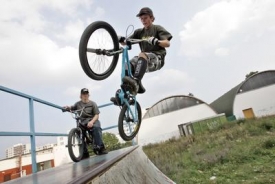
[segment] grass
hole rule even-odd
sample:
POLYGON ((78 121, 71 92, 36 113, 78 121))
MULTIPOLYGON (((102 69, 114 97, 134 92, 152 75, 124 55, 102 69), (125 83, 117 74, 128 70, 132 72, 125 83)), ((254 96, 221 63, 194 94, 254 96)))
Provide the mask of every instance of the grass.
POLYGON ((199 134, 187 137, 182 137, 179 139, 171 139, 165 142, 154 144, 150 144, 143 147, 144 151, 155 165, 165 174, 177 183, 185 183, 189 184, 196 183, 219 183, 223 184, 240 183, 250 184, 255 183, 260 184, 275 183, 275 117, 265 117, 265 118, 249 120, 241 120, 225 123, 219 126, 214 129, 205 131, 199 134), (211 177, 216 179, 210 180, 211 177))

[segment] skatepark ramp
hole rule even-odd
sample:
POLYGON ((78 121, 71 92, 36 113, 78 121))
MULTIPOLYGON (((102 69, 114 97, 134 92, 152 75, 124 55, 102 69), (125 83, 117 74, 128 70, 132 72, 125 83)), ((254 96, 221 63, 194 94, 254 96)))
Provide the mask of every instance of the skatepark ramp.
POLYGON ((126 156, 120 161, 116 163, 102 174, 93 179, 88 182, 89 184, 118 183, 122 184, 124 183, 131 184, 129 183, 138 184, 170 184, 175 183, 171 180, 155 167, 154 165, 148 158, 143 151, 141 147, 138 147, 132 152, 126 156))
POLYGON ((6 182, 8 184, 13 184, 26 183, 30 184, 51 183, 66 183, 73 184, 77 183, 98 184, 166 184, 170 184, 175 183, 167 177, 155 167, 142 150, 142 148, 138 146, 134 146, 119 150, 113 151, 106 155, 94 156, 76 163, 69 163, 55 168, 49 169, 42 171, 20 178, 6 182))

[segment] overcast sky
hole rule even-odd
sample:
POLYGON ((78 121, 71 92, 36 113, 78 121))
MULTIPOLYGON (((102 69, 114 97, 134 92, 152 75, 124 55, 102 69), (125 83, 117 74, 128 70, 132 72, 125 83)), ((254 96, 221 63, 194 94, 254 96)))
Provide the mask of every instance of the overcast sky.
MULTIPOLYGON (((2 0, 0 8, 0 85, 20 91, 62 106, 72 104, 79 99, 79 92, 81 88, 86 87, 90 89, 92 99, 100 105, 108 103, 111 96, 113 96, 120 83, 120 67, 107 79, 103 81, 95 81, 88 78, 82 70, 78 57, 78 46, 81 35, 86 26, 97 20, 104 20, 111 24, 119 35, 125 35, 126 27, 131 24, 138 28, 142 26, 136 15, 141 7, 150 6, 156 18, 155 23, 163 26, 172 34, 171 47, 167 49, 166 65, 159 71, 145 75, 143 82, 147 92, 137 97, 143 109, 151 106, 162 98, 173 95, 193 93, 197 97, 208 103, 210 103, 227 91, 241 82, 250 71, 261 71, 275 68, 275 10, 275 0, 177 0, 171 1, 165 0, 151 1, 145 0, 133 1, 119 0, 115 1, 105 0, 96 1, 92 0, 30 0, 26 1, 18 0, 2 0)), ((5 93, 0 92, 1 131, 28 131, 28 102, 24 100, 5 93)), ((63 114, 58 110, 36 104, 36 130, 40 132, 65 132, 75 125, 69 114, 63 114)), ((117 107, 112 106, 101 110, 100 118, 104 127, 116 124, 119 111, 117 107)), ((30 138, 13 138, 8 141, 1 136, 0 159, 5 148, 11 146, 17 142, 28 142, 30 138)), ((139 52, 138 48, 134 48, 129 54, 133 56, 139 52)), ((46 138, 37 138, 38 143, 46 138)))

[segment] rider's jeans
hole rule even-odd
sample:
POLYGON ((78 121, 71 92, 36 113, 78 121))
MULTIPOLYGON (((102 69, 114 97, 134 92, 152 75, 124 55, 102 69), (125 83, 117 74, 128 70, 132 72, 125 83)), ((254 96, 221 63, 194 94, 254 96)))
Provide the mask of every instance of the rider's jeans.
MULTIPOLYGON (((95 122, 92 129, 91 130, 92 136, 93 134, 94 143, 95 145, 93 146, 99 146, 97 147, 103 148, 104 146, 104 144, 102 140, 102 130, 100 121, 99 120, 95 122)), ((82 122, 82 123, 86 125, 88 124, 88 122, 92 119, 87 119, 82 122)), ((87 144, 84 148, 84 153, 89 151, 87 149, 87 144)))
POLYGON ((102 131, 101 127, 94 126, 92 130, 93 137, 94 139, 94 143, 96 146, 103 147, 104 145, 102 139, 102 131))

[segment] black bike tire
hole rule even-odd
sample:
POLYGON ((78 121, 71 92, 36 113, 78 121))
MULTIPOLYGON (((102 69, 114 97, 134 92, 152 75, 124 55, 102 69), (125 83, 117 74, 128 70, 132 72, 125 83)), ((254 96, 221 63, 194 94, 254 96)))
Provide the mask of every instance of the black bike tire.
POLYGON ((115 54, 113 57, 112 62, 109 68, 104 73, 100 74, 95 73, 90 67, 89 64, 87 57, 87 45, 90 37, 93 33, 95 31, 98 29, 105 29, 110 35, 112 39, 114 47, 114 50, 119 50, 119 44, 117 35, 114 29, 111 25, 106 22, 102 21, 98 21, 91 23, 84 31, 81 37, 79 45, 79 57, 82 68, 86 74, 86 75, 95 80, 103 80, 109 77, 113 72, 116 67, 118 61, 119 55, 120 54, 115 54))
POLYGON ((72 138, 75 133, 81 131, 77 128, 73 128, 69 133, 68 138, 68 150, 70 157, 74 162, 78 162, 82 159, 84 151, 84 141, 83 144, 81 146, 80 153, 78 157, 75 156, 72 148, 72 138))
POLYGON ((137 126, 138 126, 134 133, 130 136, 127 136, 124 131, 123 126, 123 122, 126 110, 127 110, 128 107, 125 103, 123 106, 120 112, 118 123, 119 135, 120 133, 121 138, 125 141, 129 141, 133 139, 137 134, 139 131, 141 124, 142 118, 142 114, 140 105, 137 101, 136 103, 137 103, 138 116, 139 120, 137 126))

